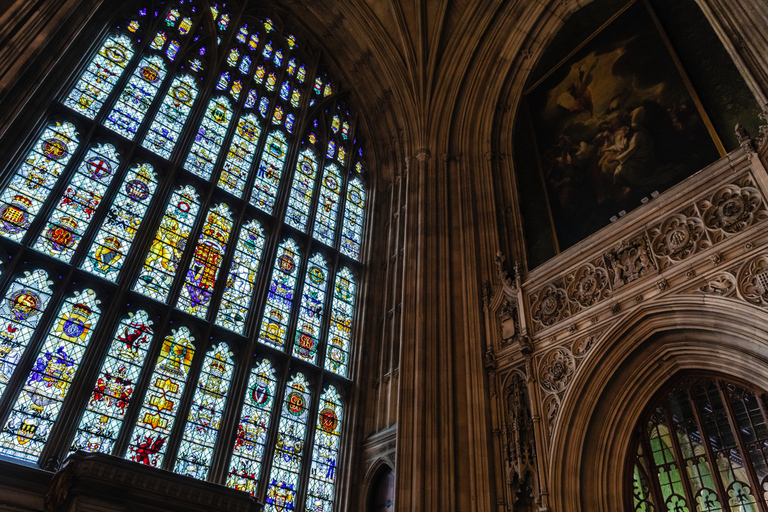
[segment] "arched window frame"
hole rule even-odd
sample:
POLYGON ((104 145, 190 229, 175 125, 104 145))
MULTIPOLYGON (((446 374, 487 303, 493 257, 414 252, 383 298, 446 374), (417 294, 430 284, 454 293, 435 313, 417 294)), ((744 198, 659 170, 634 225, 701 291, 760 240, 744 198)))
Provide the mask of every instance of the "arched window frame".
MULTIPOLYGON (((102 27, 102 35, 82 42, 81 48, 89 44, 92 52, 85 52, 78 65, 61 72, 70 74, 70 80, 60 83, 59 92, 46 107, 46 113, 39 118, 36 129, 29 131, 26 142, 11 160, 5 171, 14 171, 23 157, 23 152, 33 145, 37 137, 49 123, 58 119, 71 121, 81 133, 90 135, 81 138, 80 146, 68 164, 45 203, 45 210, 39 213, 17 251, 12 243, 0 242, 0 252, 8 252, 11 257, 5 260, 10 271, 0 273, 0 290, 5 290, 14 277, 25 269, 41 265, 53 276, 59 276, 54 282, 52 299, 41 319, 40 324, 24 353, 26 359, 31 358, 39 347, 62 300, 75 289, 89 287, 97 291, 103 305, 102 317, 89 349, 85 355, 64 407, 55 426, 56 431, 46 446, 40 459, 40 464, 51 467, 67 453, 68 448, 65 441, 73 435, 91 388, 90 380, 95 379, 104 360, 118 322, 129 313, 142 309, 147 311, 155 329, 155 334, 134 391, 135 395, 121 430, 130 430, 135 422, 141 395, 146 391, 152 368, 159 352, 163 340, 173 326, 186 325, 196 333, 196 338, 201 340, 210 338, 209 334, 218 328, 210 325, 218 309, 223 288, 217 287, 207 315, 208 322, 193 322, 174 308, 183 280, 183 272, 188 266, 206 212, 211 205, 225 202, 231 206, 235 218, 235 209, 229 195, 215 186, 216 175, 226 154, 231 135, 248 94, 249 87, 244 85, 237 101, 233 101, 234 113, 224 143, 220 149, 214 175, 208 181, 180 171, 192 142, 192 137, 204 114, 205 99, 213 97, 217 94, 211 87, 212 81, 210 77, 214 66, 206 62, 203 73, 208 73, 207 85, 202 86, 169 161, 150 152, 139 149, 147 131, 172 80, 187 67, 188 54, 206 44, 210 45, 215 35, 222 35, 221 31, 215 31, 195 43, 180 50, 173 62, 169 65, 167 74, 141 124, 139 131, 131 141, 121 138, 100 124, 115 103, 116 92, 124 87, 141 56, 146 55, 155 28, 142 27, 141 43, 134 48, 134 55, 98 113, 96 120, 89 120, 74 114, 61 104, 77 81, 108 33, 115 32, 107 25, 102 27), (73 261, 76 266, 80 264, 117 192, 117 185, 124 178, 128 168, 141 161, 152 165, 158 175, 158 186, 151 204, 130 252, 127 256, 127 265, 123 267, 115 283, 104 282, 79 268, 55 261, 31 249, 30 242, 38 236, 42 224, 47 220, 54 203, 53 197, 59 195, 63 186, 69 181, 86 149, 95 145, 97 140, 113 144, 122 158, 120 166, 101 202, 101 207, 90 222, 86 237, 82 240, 73 261), (162 304, 128 291, 139 272, 148 247, 156 231, 166 203, 181 182, 191 184, 198 190, 209 189, 209 195, 201 198, 201 211, 192 228, 187 245, 180 260, 166 304, 162 304), (129 305, 121 309, 114 305, 116 296, 122 298, 130 296, 129 305), (19 262, 30 259, 28 264, 19 262)), ((317 152, 319 164, 312 205, 307 223, 307 233, 302 233, 282 224, 282 220, 275 216, 266 215, 247 206, 247 194, 239 208, 239 218, 230 236, 229 247, 219 272, 219 280, 225 275, 231 263, 237 233, 246 219, 257 219, 261 224, 267 237, 259 271, 254 288, 251 312, 246 322, 246 331, 251 339, 257 335, 260 318, 260 312, 263 308, 263 293, 269 272, 265 271, 273 260, 277 237, 289 234, 297 236, 306 255, 298 275, 296 298, 292 307, 291 323, 286 336, 285 354, 271 352, 268 348, 251 343, 257 350, 258 356, 249 356, 254 362, 264 356, 274 358, 279 373, 286 373, 278 376, 278 394, 285 383, 288 370, 297 361, 291 358, 291 344, 294 337, 297 317, 296 310, 301 304, 300 295, 308 256, 317 251, 323 252, 329 264, 330 272, 326 302, 330 302, 330 292, 336 269, 342 263, 362 272, 361 263, 343 256, 337 248, 344 210, 340 203, 336 223, 334 249, 312 241, 311 232, 318 194, 319 179, 322 175, 324 148, 318 147, 327 139, 322 133, 324 128, 321 122, 317 152)), ((302 145, 301 136, 309 118, 326 106, 332 107, 339 98, 338 94, 315 96, 312 89, 313 77, 319 73, 323 75, 324 88, 329 82, 325 73, 319 72, 321 59, 320 52, 302 53, 303 48, 294 52, 302 56, 302 61, 306 68, 306 77, 299 106, 286 107, 286 112, 294 111, 297 115, 292 133, 286 132, 289 148, 275 206, 275 212, 284 212, 299 150, 302 145), (314 108, 307 105, 310 101, 315 102, 314 108)), ((313 386, 313 398, 317 401, 323 389, 332 383, 344 397, 351 384, 351 380, 332 375, 324 375, 322 368, 323 340, 318 348, 318 366, 304 365, 303 372, 313 386)), ((243 359, 249 359, 246 348, 232 344, 232 351, 236 353, 236 359, 233 382, 250 371, 250 364, 243 364, 243 359)), ((272 127, 270 120, 280 99, 276 93, 275 99, 270 102, 254 160, 258 159, 263 147, 265 136, 272 127)), ((197 381, 204 354, 214 342, 197 347, 190 371, 188 385, 197 381)), ((233 41, 238 28, 247 17, 239 13, 232 16, 228 30, 223 32, 222 41, 233 41)), ((239 409, 241 405, 231 398, 243 392, 232 385, 225 415, 230 418, 228 422, 236 424, 239 418, 230 419, 236 415, 229 409, 239 409)), ((212 472, 216 471, 226 477, 226 465, 220 459, 229 455, 216 446, 216 458, 211 467, 212 472)), ((342 171, 343 182, 341 194, 343 199, 348 178, 346 171, 353 169, 353 159, 349 158, 348 164, 342 171)), ((205 15, 200 23, 194 24, 188 35, 190 39, 201 26, 209 27, 213 25, 205 15)), ((113 453, 124 452, 128 442, 126 433, 122 433, 113 453)), ((316 410, 309 415, 310 428, 307 434, 307 444, 312 442, 316 410)), ((5 393, 0 400, 0 420, 6 417, 8 400, 5 393)), ((272 33, 276 38, 283 32, 276 14, 271 14, 275 29, 272 33)), ((302 474, 307 472, 311 463, 311 450, 305 450, 302 474)), ((184 403, 178 411, 181 416, 191 402, 189 387, 184 396, 184 403)), ((324 315, 321 337, 326 337, 328 315, 324 315)), ((163 467, 172 464, 175 457, 168 452, 163 467)), ((231 432, 221 432, 217 443, 221 444, 223 439, 231 436, 231 432)), ((260 55, 265 39, 262 35, 255 55, 260 55)), ((305 490, 300 489, 297 498, 299 505, 305 498, 305 490)), ((351 136, 348 154, 354 154, 358 144, 353 145, 351 136)), ((178 421, 174 431, 176 438, 180 437, 180 425, 184 421, 178 421)), ((289 59, 284 55, 282 76, 286 75, 284 68, 289 59)), ((248 337, 238 337, 242 345, 248 342, 248 337)), ((306 477, 302 476, 302 488, 306 488, 306 477)), ((277 93, 281 82, 279 77, 275 88, 277 93)), ((174 450, 178 448, 178 442, 171 441, 174 450)), ((163 16, 161 12, 157 23, 161 23, 163 16)), ((251 66, 252 71, 256 64, 255 59, 251 66)), ((250 187, 246 186, 246 193, 250 193, 250 187)), ((20 365, 28 365, 23 359, 20 365)), ((222 42, 222 46, 226 47, 228 43, 222 42)), ((297 367, 303 367, 299 360, 297 367)), ((290 96, 286 103, 290 106, 290 96)), ((21 378, 15 374, 16 381, 21 378)), ((336 90, 335 84, 330 90, 336 90)), ((349 405, 345 402, 345 411, 349 405)), ((220 474, 218 480, 223 480, 220 474)))

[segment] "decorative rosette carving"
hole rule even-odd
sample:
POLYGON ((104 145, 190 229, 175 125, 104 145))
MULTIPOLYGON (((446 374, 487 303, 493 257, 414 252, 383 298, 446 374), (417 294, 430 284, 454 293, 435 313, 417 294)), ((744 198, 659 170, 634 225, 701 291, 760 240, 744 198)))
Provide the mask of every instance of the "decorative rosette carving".
POLYGON ((768 256, 763 255, 755 258, 749 261, 742 266, 738 273, 737 280, 738 291, 746 301, 759 306, 768 306, 768 256))
POLYGON ((661 268, 668 268, 672 263, 681 261, 698 252, 712 246, 706 235, 706 230, 702 221, 695 217, 690 217, 680 214, 675 214, 667 219, 658 227, 650 231, 653 252, 660 258, 661 268))
POLYGON ((566 293, 563 289, 554 285, 548 285, 541 290, 538 295, 533 297, 533 320, 541 327, 547 327, 568 316, 566 293))
POLYGON ((540 380, 541 385, 544 390, 551 393, 559 393, 563 392, 571 381, 576 367, 573 355, 566 348, 559 348, 546 355, 540 364, 539 368, 540 380))
POLYGON ((568 276, 568 298, 576 305, 578 309, 586 309, 597 303, 610 294, 608 286, 608 272, 603 268, 597 267, 591 264, 587 264, 579 269, 576 273, 568 276))
POLYGON ((719 233, 714 242, 719 242, 723 237, 741 232, 758 221, 765 220, 768 216, 760 193, 756 187, 752 186, 752 181, 750 177, 744 177, 739 183, 727 185, 715 193, 710 199, 701 201, 698 205, 699 209, 703 212, 702 217, 704 224, 708 230, 719 233))

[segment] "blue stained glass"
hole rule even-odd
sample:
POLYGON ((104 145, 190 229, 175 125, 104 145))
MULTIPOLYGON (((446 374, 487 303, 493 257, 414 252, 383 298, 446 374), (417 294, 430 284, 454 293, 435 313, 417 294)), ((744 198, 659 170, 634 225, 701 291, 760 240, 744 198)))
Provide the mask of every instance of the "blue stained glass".
POLYGON ((133 139, 143 119, 155 97, 166 74, 165 66, 161 57, 156 55, 150 55, 143 58, 133 73, 129 81, 112 110, 104 122, 105 126, 131 140, 133 139))
POLYGON ((196 81, 191 75, 176 77, 164 99, 158 112, 149 129, 142 146, 167 159, 170 157, 180 134, 188 117, 193 103, 198 93, 196 81))
POLYGON ((216 86, 217 90, 225 90, 227 87, 229 83, 230 79, 230 74, 227 72, 223 73, 222 73, 218 81, 216 86))
POLYGON ((266 97, 262 97, 259 103, 259 112, 262 117, 265 117, 269 106, 269 99, 265 96, 266 97))
POLYGON ((189 372, 190 365, 195 352, 194 340, 187 327, 180 327, 164 339, 162 348, 150 380, 150 384, 144 398, 137 422, 130 437, 130 444, 126 455, 130 460, 154 467, 161 466, 168 445, 167 441, 174 424, 189 372))
POLYGON ((340 447, 341 424, 343 415, 343 409, 340 396, 334 386, 329 386, 320 398, 320 411, 318 415, 312 452, 312 460, 309 484, 306 501, 305 512, 332 512, 337 463, 340 447))
POLYGON ((128 407, 133 397, 136 384, 153 337, 152 323, 149 319, 146 311, 141 310, 122 319, 114 334, 107 357, 102 366, 70 449, 70 453, 78 450, 111 454, 128 407))
POLYGON ((37 461, 54 425, 100 316, 99 302, 93 289, 86 289, 82 293, 76 292, 63 303, 53 324, 35 360, 33 368, 25 380, 24 385, 0 434, 0 454, 32 462, 37 461))
POLYGON ((286 116, 285 125, 285 126, 289 133, 293 132, 294 123, 295 117, 294 119, 294 114, 290 113, 286 116))
POLYGON ((290 83, 286 81, 282 85, 280 91, 280 97, 284 100, 288 100, 291 88, 290 83))
POLYGON ((119 189, 118 193, 103 222, 82 266, 83 269, 111 281, 115 281, 121 269, 137 231, 139 229, 157 186, 157 178, 150 164, 136 164, 128 172, 119 189))
POLYGON ((238 42, 243 43, 245 43, 248 35, 248 30, 247 25, 244 25, 244 26, 240 28, 236 37, 238 42))
POLYGON ((365 198, 366 197, 362 182, 359 178, 355 177, 349 181, 346 200, 342 228, 340 249, 343 254, 356 260, 359 260, 361 246, 365 198))
POLYGON ((14 241, 20 242, 58 180, 79 144, 78 135, 72 123, 56 123, 48 126, 28 153, 25 160, 13 176, 0 197, 0 235, 14 241))
POLYGON ((310 258, 304 283, 293 350, 293 355, 305 361, 315 364, 320 334, 329 271, 325 259, 320 253, 316 253, 310 258))
POLYGON ((348 268, 344 267, 337 273, 334 288, 334 292, 331 310, 331 319, 328 334, 328 343, 326 353, 325 368, 341 376, 347 376, 349 361, 349 355, 351 340, 351 331, 354 308, 354 300, 356 289, 355 279, 352 273, 348 268))
POLYGON ((266 212, 271 214, 273 209, 278 188, 284 165, 288 146, 285 136, 281 131, 274 131, 269 134, 255 180, 250 202, 254 206, 266 212))
POLYGON ((273 47, 271 41, 269 41, 264 47, 262 54, 265 60, 269 60, 272 54, 273 47))
POLYGON ((184 165, 185 169, 206 180, 210 178, 232 117, 232 111, 229 100, 224 97, 218 97, 210 100, 197 134, 184 165))
POLYGON ((15 279, 8 288, 0 304, 0 347, 0 398, 13 375, 31 337, 37 328, 39 320, 46 308, 51 297, 53 282, 48 280, 48 274, 40 269, 28 271, 22 276, 15 279))
POLYGON ((250 71, 251 60, 250 56, 246 55, 242 59, 239 66, 239 69, 242 74, 246 74, 250 71))
POLYGON ((105 100, 124 71, 127 64, 133 55, 132 42, 126 35, 114 35, 108 37, 106 41, 83 74, 64 102, 65 105, 93 120, 101 108, 105 100))
POLYGON ((341 176, 335 164, 327 164, 325 170, 322 182, 321 189, 312 236, 316 239, 325 244, 331 246, 333 245, 335 227, 338 215, 341 183, 341 176))
POLYGON ((133 290, 159 301, 165 302, 178 266, 179 261, 197 215, 199 208, 199 201, 195 189, 189 185, 175 191, 169 202, 165 213, 145 261, 142 271, 133 286, 133 290))
POLYGON ((280 67, 282 63, 283 55, 282 50, 277 50, 274 55, 274 59, 273 60, 276 66, 280 67))
POLYGON ((180 45, 178 41, 172 40, 169 44, 167 49, 166 50, 166 55, 168 56, 169 60, 173 61, 178 52, 180 45))
POLYGON ((227 478, 227 486, 255 495, 264 455, 267 433, 270 423, 277 383, 274 369, 268 360, 264 358, 258 366, 252 369, 234 445, 233 453, 227 478))
POLYGON ((285 345, 286 332, 293 300, 301 256, 296 241, 287 238, 278 248, 270 286, 263 314, 258 341, 281 349, 285 345))
POLYGON ((226 204, 222 204, 211 207, 201 233, 182 289, 176 305, 177 308, 200 318, 205 318, 214 289, 223 257, 224 257, 233 222, 230 212, 226 204))
POLYGON ((241 228, 235 253, 226 282, 219 310, 216 319, 216 324, 240 334, 244 333, 245 322, 250 308, 253 291, 259 267, 266 236, 257 220, 252 220, 241 228))
POLYGON ((256 91, 257 90, 254 89, 250 90, 246 99, 244 107, 247 108, 253 108, 256 104, 258 96, 256 91))
POLYGON ((231 354, 226 343, 219 343, 206 356, 190 409, 174 468, 175 472, 199 479, 205 479, 209 471, 219 428, 234 367, 231 354))
POLYGON ((110 144, 102 144, 90 149, 77 171, 72 177, 63 195, 60 199, 33 247, 37 250, 63 261, 69 262, 88 226, 119 166, 119 159, 114 146, 110 144))
POLYGON ((313 194, 317 169, 317 162, 314 153, 311 149, 307 148, 301 152, 298 160, 290 194, 288 205, 285 216, 285 220, 287 224, 300 230, 306 232, 307 222, 309 217, 311 201, 313 194))
POLYGON ((258 118, 253 114, 242 114, 234 135, 217 185, 224 190, 237 196, 242 197, 249 171, 251 166, 262 129, 258 118))
POLYGON ((274 454, 267 492, 265 512, 280 512, 294 509, 302 457, 306 440, 309 407, 311 398, 307 382, 301 373, 297 373, 286 389, 278 431, 277 447, 274 454))

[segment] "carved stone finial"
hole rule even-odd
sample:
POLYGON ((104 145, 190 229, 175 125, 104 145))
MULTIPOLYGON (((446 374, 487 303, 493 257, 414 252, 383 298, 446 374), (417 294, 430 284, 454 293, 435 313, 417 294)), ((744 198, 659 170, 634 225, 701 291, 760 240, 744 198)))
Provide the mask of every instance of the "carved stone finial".
POLYGON ((740 124, 736 124, 735 128, 735 132, 742 148, 746 150, 750 155, 755 149, 754 144, 748 132, 745 127, 740 124))
POLYGON ((517 262, 515 262, 514 269, 514 275, 510 275, 506 263, 506 258, 501 251, 497 251, 495 262, 499 279, 503 284, 509 287, 514 287, 517 283, 519 286, 519 266, 517 262))
POLYGON ((489 372, 494 372, 497 366, 496 359, 494 352, 489 348, 484 355, 484 365, 485 369, 489 372))

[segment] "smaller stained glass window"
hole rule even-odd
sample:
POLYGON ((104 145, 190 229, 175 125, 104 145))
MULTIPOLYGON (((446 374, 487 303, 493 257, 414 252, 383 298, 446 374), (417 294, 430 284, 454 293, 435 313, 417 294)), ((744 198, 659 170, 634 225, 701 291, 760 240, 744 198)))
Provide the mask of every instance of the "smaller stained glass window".
POLYGON ((264 358, 258 366, 252 369, 249 379, 246 396, 236 434, 234 448, 227 480, 227 486, 255 495, 264 455, 266 440, 276 392, 276 382, 275 371, 268 360, 264 358))
POLYGON ((169 60, 173 61, 175 58, 180 48, 180 45, 178 41, 172 40, 169 44, 165 52, 169 59, 169 60))
POLYGON ((242 59, 239 66, 239 69, 242 74, 246 74, 250 71, 251 60, 250 56, 246 55, 242 59))
POLYGON ((159 301, 165 302, 182 253, 199 210, 199 202, 195 189, 189 185, 175 191, 169 202, 140 274, 134 285, 133 290, 159 301))
POLYGON ((135 314, 130 312, 128 317, 122 319, 115 333, 106 359, 100 371, 71 447, 70 452, 81 450, 89 452, 111 453, 118 435, 128 407, 133 397, 135 387, 153 337, 152 323, 149 319, 146 311, 140 310, 135 314))
POLYGON ((34 248, 62 261, 69 262, 87 228, 119 166, 119 159, 114 146, 110 144, 102 144, 90 149, 71 180, 35 243, 34 248))
POLYGON ((310 258, 304 283, 293 351, 293 355, 313 364, 316 362, 316 357, 319 340, 329 271, 325 259, 320 253, 316 253, 310 258))
POLYGON ((320 398, 320 404, 316 427, 312 453, 312 462, 310 472, 310 478, 306 501, 306 512, 332 512, 337 462, 340 448, 340 430, 342 418, 342 405, 340 397, 334 386, 329 386, 320 398))
POLYGON ((244 107, 247 108, 252 108, 257 105, 256 104, 258 96, 256 91, 257 90, 254 89, 250 90, 246 99, 244 107))
POLYGON ((313 237, 326 245, 332 246, 333 244, 335 227, 338 213, 341 182, 341 178, 336 164, 328 164, 325 168, 313 231, 313 237))
POLYGON ((199 479, 205 479, 209 471, 219 428, 225 405, 234 366, 231 353, 226 343, 219 343, 206 356, 191 406, 174 469, 175 472, 199 479))
POLYGON ((267 77, 266 84, 265 84, 268 90, 270 91, 274 91, 276 84, 277 81, 275 73, 270 73, 267 77))
POLYGON ((246 320, 250 306, 253 290, 257 275, 265 241, 265 236, 260 224, 256 220, 252 220, 241 228, 235 253, 230 269, 216 319, 216 324, 243 335, 246 320))
POLYGON ((259 41, 258 35, 259 34, 255 33, 251 35, 251 36, 248 43, 249 47, 252 51, 257 49, 259 41))
POLYGON ((0 337, 0 398, 14 373, 31 337, 35 331, 41 316, 45 310, 51 297, 52 292, 51 287, 53 282, 48 280, 48 274, 42 269, 25 272, 24 276, 18 277, 12 282, 0 304, 0 325, 3 333, 0 337))
POLYGON ((241 43, 245 43, 248 35, 248 30, 247 25, 244 25, 244 26, 240 28, 236 37, 237 41, 241 43))
POLYGON ((236 100, 238 99, 243 86, 242 87, 242 82, 241 80, 237 80, 233 82, 230 92, 235 99, 236 100))
POLYGON ((186 35, 190 30, 192 26, 192 21, 189 17, 184 17, 179 25, 178 30, 181 35, 186 35))
POLYGON ((265 344, 270 345, 279 349, 285 345, 286 331, 288 323, 296 285, 300 256, 298 246, 294 240, 288 238, 279 246, 266 303, 264 309, 258 341, 265 344))
POLYGON ((131 436, 127 456, 133 461, 156 467, 160 466, 167 449, 167 440, 172 430, 188 375, 195 348, 188 328, 182 327, 170 334, 165 339, 158 359, 135 426, 131 436))
POLYGON ((217 83, 216 89, 219 90, 225 90, 228 86, 230 79, 230 74, 227 72, 221 74, 217 83))
POLYGON ((352 321, 354 309, 353 303, 356 289, 354 277, 348 268, 344 267, 337 273, 334 288, 326 355, 325 368, 341 376, 347 376, 348 368, 352 321))
POLYGON ((233 48, 230 52, 227 59, 227 64, 232 67, 236 66, 239 59, 239 50, 235 48, 233 48))
POLYGON ((137 164, 129 170, 100 228, 83 264, 82 268, 103 278, 114 282, 118 275, 150 203, 157 186, 157 178, 150 164, 137 164))
POLYGON ((57 123, 47 126, 36 142, 0 197, 0 235, 12 240, 19 242, 23 237, 67 165, 79 143, 74 125, 70 123, 57 123))
POLYGON ((263 151, 250 201, 252 205, 266 212, 271 214, 274 206, 277 192, 285 161, 288 145, 284 134, 277 130, 270 133, 266 142, 265 150, 263 151))
MULTIPOLYGON (((126 35, 115 35, 109 37, 84 72, 77 83, 64 102, 69 107, 93 120, 101 108, 105 100, 124 71, 127 64, 133 55, 132 42, 126 35)), ((133 21, 129 27, 129 31, 135 22, 134 33, 138 28, 138 22, 133 21)))
POLYGON ((226 14, 222 14, 221 18, 219 19, 218 26, 219 30, 223 30, 222 31, 226 30, 229 24, 229 18, 230 20, 229 14, 224 13, 226 14))
POLYGON ((176 307, 190 314, 201 318, 205 318, 215 286, 222 260, 224 257, 233 222, 231 214, 226 204, 223 203, 212 207, 209 211, 192 258, 176 307))
POLYGON ((196 82, 192 76, 184 75, 175 78, 161 105, 160 109, 152 123, 143 143, 142 146, 167 159, 170 157, 180 134, 189 115, 190 110, 198 91, 196 82))
POLYGON ((165 32, 159 31, 155 36, 151 44, 150 43, 150 48, 157 50, 161 50, 164 46, 167 39, 165 32))
POLYGON ((345 206, 341 237, 340 249, 343 254, 356 260, 359 260, 362 239, 363 218, 364 214, 365 192, 360 178, 354 177, 349 182, 347 193, 347 200, 345 206))
POLYGON ((232 117, 232 110, 229 100, 224 97, 215 97, 209 103, 207 109, 184 165, 185 169, 206 180, 210 178, 232 117))
POLYGON ((29 374, 0 435, 0 454, 33 462, 37 461, 60 411, 100 316, 99 301, 94 290, 86 289, 82 293, 76 292, 64 302, 35 360, 32 370, 29 374))

